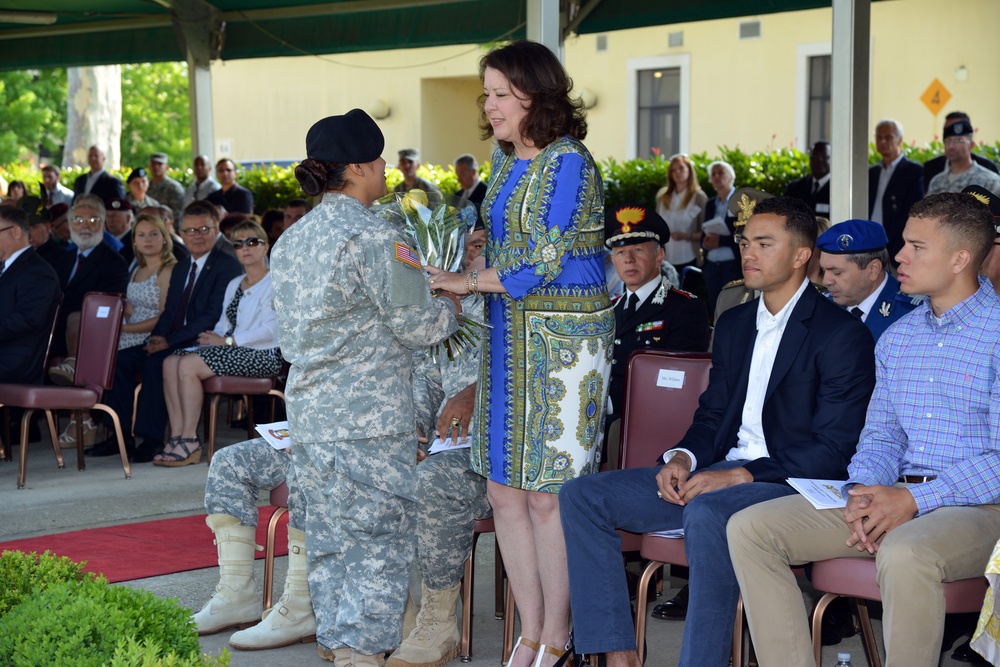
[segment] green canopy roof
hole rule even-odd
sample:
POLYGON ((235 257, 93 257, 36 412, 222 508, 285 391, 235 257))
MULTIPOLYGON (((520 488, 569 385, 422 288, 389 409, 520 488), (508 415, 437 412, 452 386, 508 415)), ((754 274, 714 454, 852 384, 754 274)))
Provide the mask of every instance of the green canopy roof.
MULTIPOLYGON (((0 70, 184 60, 181 26, 196 27, 186 34, 201 33, 211 40, 212 57, 231 59, 337 53, 489 42, 526 37, 526 0, 215 0, 211 3, 195 0, 6 0, 0 10, 0 43, 3 49, 0 70)), ((830 6, 830 0, 586 0, 568 20, 568 26, 576 33, 592 33, 655 25, 830 6)))

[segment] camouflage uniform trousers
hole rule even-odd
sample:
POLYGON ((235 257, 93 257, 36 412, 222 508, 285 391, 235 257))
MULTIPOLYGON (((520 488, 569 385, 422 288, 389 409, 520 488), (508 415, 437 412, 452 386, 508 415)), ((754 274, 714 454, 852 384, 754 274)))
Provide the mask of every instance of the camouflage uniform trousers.
POLYGON ((276 450, 261 437, 231 445, 218 450, 213 456, 206 484, 205 505, 209 514, 225 514, 238 518, 243 525, 256 526, 258 519, 258 501, 260 489, 271 490, 287 481, 289 488, 288 508, 289 526, 302 530, 304 499, 295 481, 290 450, 276 450))
MULTIPOLYGON (((383 653, 398 646, 401 640, 401 623, 407 591, 408 573, 412 562, 415 505, 413 501, 358 481, 339 471, 332 442, 293 446, 293 456, 297 479, 305 500, 305 531, 307 538, 308 579, 317 625, 317 640, 324 647, 334 649, 347 647, 367 655, 383 653)), ((402 437, 412 446, 412 435, 397 435, 371 439, 365 448, 373 454, 398 448, 402 437)), ((385 466, 393 465, 386 458, 385 466)))
POLYGON ((486 496, 486 479, 471 471, 469 449, 435 453, 417 465, 417 562, 423 582, 432 590, 445 590, 458 584, 463 576, 465 560, 471 555, 475 520, 491 517, 492 511, 486 496))

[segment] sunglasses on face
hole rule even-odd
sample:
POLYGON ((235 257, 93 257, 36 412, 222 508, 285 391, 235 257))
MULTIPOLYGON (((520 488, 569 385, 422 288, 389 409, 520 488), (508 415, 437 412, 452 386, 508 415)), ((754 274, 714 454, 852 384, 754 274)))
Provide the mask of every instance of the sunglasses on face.
POLYGON ((232 244, 235 249, 240 249, 245 245, 252 248, 261 245, 265 243, 265 241, 259 238, 254 237, 246 239, 232 241, 232 244))

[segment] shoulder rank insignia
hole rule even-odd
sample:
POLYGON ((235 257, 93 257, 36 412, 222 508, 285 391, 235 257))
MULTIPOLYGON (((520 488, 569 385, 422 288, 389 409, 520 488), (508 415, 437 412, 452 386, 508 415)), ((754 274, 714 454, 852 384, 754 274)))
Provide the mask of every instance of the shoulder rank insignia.
POLYGON ((653 321, 638 325, 635 330, 638 334, 639 333, 650 331, 663 330, 664 321, 660 321, 653 321))
POLYGON ((395 242, 395 259, 403 263, 418 269, 422 269, 422 265, 418 253, 403 243, 395 242))
POLYGON ((882 301, 882 302, 878 310, 879 314, 884 318, 889 317, 891 313, 891 304, 887 301, 882 301))

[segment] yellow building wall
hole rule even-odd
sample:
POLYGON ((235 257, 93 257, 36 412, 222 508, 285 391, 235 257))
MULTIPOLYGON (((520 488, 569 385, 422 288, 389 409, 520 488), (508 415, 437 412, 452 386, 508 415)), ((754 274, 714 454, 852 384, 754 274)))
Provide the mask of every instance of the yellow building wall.
MULTIPOLYGON (((476 44, 423 49, 225 62, 212 65, 216 143, 231 148, 231 156, 240 161, 302 158, 306 131, 316 119, 357 107, 372 109, 379 99, 388 105, 392 113, 378 122, 386 137, 385 159, 392 165, 400 148, 420 147, 424 163, 450 163, 457 155, 469 151, 482 160, 489 158, 490 144, 480 141, 477 123, 478 61, 483 52, 476 44)), ((800 119, 805 96, 799 73, 802 47, 831 42, 831 9, 806 11, 654 27, 607 33, 607 51, 597 52, 597 35, 572 36, 564 45, 564 60, 577 90, 595 94, 598 103, 588 111, 590 132, 586 142, 597 159, 626 159, 634 149, 628 114, 629 60, 686 54, 690 57, 689 128, 684 143, 690 152, 713 151, 722 144, 752 150, 805 145, 800 119), (754 18, 761 20, 760 38, 739 40, 739 23, 754 18), (683 47, 668 47, 668 33, 683 31, 683 47)), ((977 139, 993 142, 1000 138, 1000 2, 993 0, 888 0, 872 3, 870 125, 887 116, 903 122, 907 141, 924 144, 939 136, 944 114, 954 109, 968 112, 979 130, 977 139), (936 118, 925 108, 919 97, 936 77, 953 95, 936 118), (958 68, 965 67, 966 80, 958 81, 958 68)))

